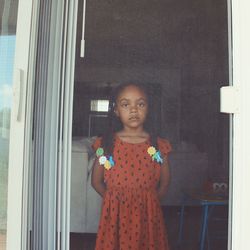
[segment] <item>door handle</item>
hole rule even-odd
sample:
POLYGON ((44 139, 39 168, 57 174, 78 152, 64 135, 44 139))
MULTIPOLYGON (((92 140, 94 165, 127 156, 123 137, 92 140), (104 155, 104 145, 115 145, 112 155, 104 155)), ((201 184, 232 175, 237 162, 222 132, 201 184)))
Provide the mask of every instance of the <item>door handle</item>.
POLYGON ((23 100, 24 76, 24 70, 20 69, 16 69, 16 82, 14 86, 13 93, 14 100, 13 101, 14 107, 17 107, 17 111, 16 116, 17 121, 21 121, 22 117, 23 107, 23 100))

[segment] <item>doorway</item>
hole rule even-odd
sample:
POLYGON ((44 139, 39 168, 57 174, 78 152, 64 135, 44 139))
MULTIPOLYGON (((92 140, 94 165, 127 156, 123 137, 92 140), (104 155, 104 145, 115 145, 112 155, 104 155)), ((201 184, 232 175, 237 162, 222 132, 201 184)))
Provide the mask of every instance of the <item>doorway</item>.
MULTIPOLYGON (((172 250, 176 248, 178 230, 176 223, 181 203, 182 190, 201 188, 212 183, 228 183, 229 169, 229 118, 219 112, 219 90, 221 86, 228 82, 229 75, 228 62, 228 42, 227 1, 218 2, 208 0, 201 2, 193 0, 188 2, 184 1, 130 1, 125 3, 119 0, 102 2, 96 1, 87 2, 86 9, 85 57, 80 59, 80 50, 82 10, 82 2, 79 2, 76 55, 73 125, 71 197, 71 249, 80 249, 87 244, 87 238, 94 242, 101 205, 101 199, 90 186, 91 169, 93 162, 93 153, 91 146, 95 138, 103 133, 106 125, 107 113, 104 107, 111 89, 121 82, 133 81, 146 84, 151 88, 155 99, 155 109, 159 111, 154 121, 158 126, 159 134, 163 137, 169 139, 173 147, 173 152, 170 159, 171 174, 172 178, 168 193, 162 204, 163 208, 166 212, 166 222, 171 240, 172 250), (98 103, 103 103, 103 109, 98 108, 98 103), (169 219, 176 217, 175 221, 169 219)), ((191 226, 193 222, 198 223, 200 213, 199 208, 195 208, 189 212, 191 220, 185 226, 191 226)), ((195 233, 186 237, 191 238, 186 244, 190 244, 190 249, 199 242, 195 233)), ((219 245, 219 249, 226 249, 227 240, 215 244, 219 245)), ((85 249, 93 247, 93 243, 85 249)))

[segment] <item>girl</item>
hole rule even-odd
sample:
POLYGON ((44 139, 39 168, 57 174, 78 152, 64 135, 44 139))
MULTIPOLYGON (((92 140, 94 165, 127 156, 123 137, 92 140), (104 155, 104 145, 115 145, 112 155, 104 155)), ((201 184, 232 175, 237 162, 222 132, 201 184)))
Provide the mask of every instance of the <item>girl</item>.
POLYGON ((165 230, 164 221, 159 200, 165 195, 169 181, 169 170, 167 160, 167 156, 171 149, 169 142, 163 139, 159 138, 153 133, 145 129, 146 118, 148 117, 148 97, 143 87, 136 84, 125 84, 118 87, 115 91, 110 103, 111 107, 109 111, 109 131, 102 138, 98 138, 93 145, 97 158, 93 167, 92 178, 92 185, 97 192, 103 197, 103 204, 96 244, 96 250, 164 250, 169 249, 165 230))

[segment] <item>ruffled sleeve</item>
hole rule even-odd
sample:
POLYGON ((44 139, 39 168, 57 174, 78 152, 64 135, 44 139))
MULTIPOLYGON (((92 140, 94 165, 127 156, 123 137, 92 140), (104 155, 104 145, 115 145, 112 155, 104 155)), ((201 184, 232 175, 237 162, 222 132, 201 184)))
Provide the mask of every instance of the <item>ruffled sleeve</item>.
POLYGON ((160 138, 159 137, 157 141, 158 143, 158 147, 160 151, 163 156, 168 156, 169 152, 173 151, 172 150, 172 147, 168 140, 160 138))
POLYGON ((98 137, 94 142, 92 145, 92 148, 95 152, 101 145, 101 137, 98 137))

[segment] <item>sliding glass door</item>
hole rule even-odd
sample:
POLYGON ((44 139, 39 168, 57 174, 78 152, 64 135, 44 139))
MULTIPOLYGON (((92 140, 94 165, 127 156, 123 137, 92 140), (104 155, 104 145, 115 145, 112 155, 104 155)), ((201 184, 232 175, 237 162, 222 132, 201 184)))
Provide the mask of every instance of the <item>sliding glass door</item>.
MULTIPOLYGON (((37 20, 38 7, 39 1, 25 0, 14 1, 4 0, 0 6, 0 105, 0 250, 27 250, 31 241, 30 234, 33 230, 30 218, 34 212, 34 207, 29 205, 32 200, 30 195, 35 187, 42 187, 40 199, 36 204, 41 205, 42 220, 41 231, 37 231, 36 241, 48 245, 47 249, 69 249, 70 217, 71 159, 71 140, 75 49, 79 52, 80 48, 76 42, 76 23, 77 1, 68 1, 58 2, 54 0, 49 2, 54 4, 51 9, 53 20, 50 31, 46 36, 50 41, 47 53, 50 70, 46 71, 41 71, 39 77, 43 78, 46 74, 47 89, 45 103, 36 103, 38 109, 46 110, 46 121, 43 125, 45 142, 42 146, 46 149, 45 154, 38 150, 41 157, 38 166, 44 167, 45 173, 41 183, 34 182, 30 165, 33 156, 32 147, 34 80, 34 68, 37 62, 38 69, 41 65, 41 61, 35 62, 36 41, 38 29, 37 20)), ((232 120, 232 133, 227 135, 226 142, 230 139, 232 143, 231 147, 230 196, 230 227, 233 235, 229 234, 229 244, 234 250, 249 249, 247 227, 250 219, 247 210, 247 201, 249 186, 249 161, 247 149, 250 139, 246 124, 248 124, 246 107, 249 106, 249 77, 244 66, 248 65, 249 53, 248 43, 241 42, 247 40, 244 30, 250 21, 244 1, 234 0, 232 6, 232 28, 233 39, 229 41, 229 60, 234 59, 228 69, 233 71, 231 78, 231 84, 239 83, 244 94, 239 104, 242 108, 239 114, 235 114, 232 120)), ((89 33, 98 45, 105 45, 104 36, 100 37, 94 31, 89 29, 89 33)), ((78 70, 90 78, 85 80, 93 83, 92 77, 97 77, 92 70, 92 60, 86 71, 78 70)), ((187 62, 184 67, 190 67, 184 80, 189 80, 192 68, 187 62)), ((91 58, 94 62, 102 59, 103 48, 100 47, 100 57, 91 58)), ((170 74, 164 70, 154 72, 163 74, 165 81, 170 74)), ((97 3, 94 14, 99 13, 101 3, 97 3)), ((114 15, 115 22, 120 24, 121 16, 114 15)), ((110 62, 116 59, 119 67, 121 57, 114 57, 110 62)), ((204 67, 204 71, 212 78, 213 74, 204 67)), ((186 36, 190 38, 190 42, 194 41, 189 35, 191 30, 187 30, 186 36)), ((99 63, 100 73, 104 68, 103 63, 99 63)), ((102 74, 96 81, 102 83, 103 79, 102 74)), ((183 94, 189 95, 189 89, 185 88, 183 94)), ((108 76, 116 79, 115 71, 108 76)), ((135 72, 131 76, 140 74, 140 68, 135 72)), ((227 7, 231 14, 231 1, 227 7)), ((189 18, 191 28, 194 19, 189 18)), ((126 73, 130 72, 126 68, 121 72, 126 73)), ((181 81, 178 73, 175 80, 181 81)), ((194 72, 198 83, 199 76, 194 72)), ((169 73, 180 72, 175 69, 169 73)), ((88 50, 94 54, 97 50, 88 50)), ((187 118, 192 112, 186 112, 187 118)), ((137 43, 139 50, 142 43, 137 43)), ((43 248, 38 243, 38 250, 43 248)), ((183 105, 184 111, 189 107, 183 105)), ((134 39, 128 39, 129 44, 134 39)), ((229 28, 231 19, 229 14, 229 28)), ((45 34, 40 34, 42 39, 45 34)), ((44 45, 41 41, 40 48, 44 45)), ((209 51, 209 47, 203 46, 209 51)), ((173 110, 171 115, 175 117, 173 110)), ((109 48, 107 43, 105 49, 109 48)), ((204 80, 202 75, 200 79, 204 80)))
POLYGON ((21 0, 19 1, 6 0, 1 1, 0 10, 0 56, 1 60, 0 67, 0 184, 0 249, 18 250, 22 247, 26 250, 27 236, 26 223, 22 223, 27 217, 28 210, 27 207, 27 179, 25 167, 31 154, 27 154, 29 149, 27 142, 30 138, 29 131, 31 131, 30 127, 31 111, 31 102, 32 98, 30 85, 28 88, 31 71, 29 68, 29 60, 32 56, 32 43, 31 28, 32 8, 36 5, 30 0, 21 0))
POLYGON ((10 124, 12 108, 13 104, 12 94, 13 88, 13 79, 14 59, 16 44, 16 29, 17 17, 18 1, 13 2, 10 0, 1 1, 0 16, 0 83, 0 249, 6 250, 7 221, 8 187, 9 159, 10 128, 10 124))

